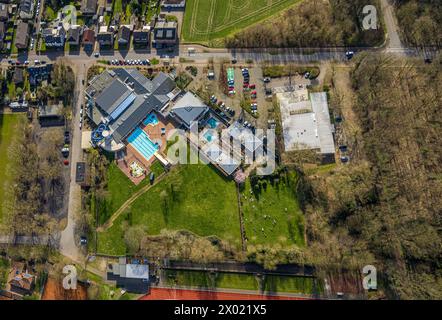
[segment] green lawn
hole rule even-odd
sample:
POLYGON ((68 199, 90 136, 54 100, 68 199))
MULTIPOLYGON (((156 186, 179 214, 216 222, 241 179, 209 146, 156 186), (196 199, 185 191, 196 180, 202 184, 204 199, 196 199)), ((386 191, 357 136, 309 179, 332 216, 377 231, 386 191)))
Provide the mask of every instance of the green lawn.
POLYGON ((287 293, 296 293, 313 294, 314 284, 314 278, 304 277, 283 276, 267 275, 264 281, 264 292, 287 293))
POLYGON ((114 15, 118 13, 122 13, 123 11, 123 5, 122 0, 114 0, 113 10, 112 11, 114 15))
POLYGON ((22 122, 25 118, 22 114, 0 114, 0 183, 0 224, 1 224, 4 213, 5 208, 3 206, 9 199, 10 194, 9 190, 12 177, 8 169, 8 165, 11 165, 10 160, 8 156, 9 152, 8 151, 9 146, 13 143, 15 137, 17 137, 17 128, 18 123, 22 122))
POLYGON ((258 282, 254 275, 234 273, 221 273, 221 272, 211 275, 207 272, 197 271, 186 271, 166 270, 165 273, 166 283, 171 286, 175 285, 180 286, 185 286, 205 288, 222 288, 231 289, 254 290, 259 290, 258 282))
POLYGON ((8 260, 2 257, 0 257, 0 289, 4 289, 5 286, 8 278, 9 271, 10 265, 8 260))
POLYGON ((44 16, 46 20, 51 21, 55 20, 55 19, 57 15, 55 11, 50 7, 49 6, 45 6, 45 9, 44 16))
MULTIPOLYGON (((125 254, 125 247, 123 236, 123 221, 133 225, 141 225, 145 226, 149 234, 159 234, 162 229, 179 230, 189 230, 201 236, 207 236, 214 235, 235 245, 240 245, 240 233, 235 186, 234 181, 228 181, 210 166, 202 165, 185 165, 173 170, 159 183, 136 200, 131 207, 131 215, 126 213, 117 218, 111 228, 98 234, 98 252, 110 254, 125 254)), ((122 203, 132 191, 124 190, 127 184, 113 181, 109 181, 110 189, 114 189, 113 194, 118 194, 111 204, 116 208, 118 203, 122 203)))
MULTIPOLYGON (((170 286, 183 286, 203 288, 214 288, 235 289, 256 291, 259 292, 259 283, 257 278, 253 274, 227 273, 220 272, 212 274, 202 271, 165 270, 164 273, 166 284, 170 286)), ((264 280, 264 292, 271 293, 289 293, 314 294, 314 278, 290 276, 267 275, 264 280)))
POLYGON ((262 186, 261 190, 257 196, 251 192, 251 187, 250 180, 246 181, 245 189, 242 194, 242 204, 244 215, 244 219, 246 234, 248 238, 248 244, 269 244, 280 243, 283 245, 290 245, 294 244, 301 246, 305 246, 303 233, 304 219, 296 195, 293 190, 296 182, 296 173, 290 172, 285 179, 285 174, 281 174, 279 181, 272 183, 266 180, 266 186, 262 186))
POLYGON ((211 1, 203 0, 187 0, 181 37, 183 42, 196 42, 210 45, 212 40, 226 37, 253 24, 263 20, 300 1, 301 0, 275 0, 271 1, 265 0, 236 0, 232 1, 228 0, 215 0, 211 1))
MULTIPOLYGON (((131 195, 149 182, 148 179, 143 180, 139 185, 135 185, 118 167, 114 161, 109 166, 108 170, 108 174, 107 181, 108 181, 107 192, 105 199, 99 203, 99 220, 100 224, 102 224, 109 219, 110 216, 118 209, 122 206, 122 205, 131 195)), ((157 167, 156 162, 152 165, 157 167)))

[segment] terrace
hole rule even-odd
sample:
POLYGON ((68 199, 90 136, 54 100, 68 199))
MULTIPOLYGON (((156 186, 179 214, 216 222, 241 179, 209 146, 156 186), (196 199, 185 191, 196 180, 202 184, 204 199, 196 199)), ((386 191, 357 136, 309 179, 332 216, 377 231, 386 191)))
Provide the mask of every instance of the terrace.
POLYGON ((167 133, 175 128, 172 122, 171 122, 159 114, 153 112, 141 123, 139 127, 148 137, 154 144, 158 146, 158 150, 151 156, 148 159, 139 148, 132 143, 128 143, 124 152, 118 153, 117 165, 123 172, 134 184, 138 185, 146 176, 149 171, 151 166, 159 156, 164 159, 165 157, 160 155, 165 153, 167 146, 167 133), (144 172, 142 175, 134 174, 134 170, 133 165, 134 163, 140 167, 144 172), (148 121, 154 118, 151 116, 154 116, 156 121, 148 121))

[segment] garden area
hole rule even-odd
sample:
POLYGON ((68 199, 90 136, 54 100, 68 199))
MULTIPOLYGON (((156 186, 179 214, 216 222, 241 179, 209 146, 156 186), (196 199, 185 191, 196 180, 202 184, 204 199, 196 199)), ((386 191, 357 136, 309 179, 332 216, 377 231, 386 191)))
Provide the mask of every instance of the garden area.
POLYGON ((248 245, 273 244, 280 243, 283 247, 294 245, 301 247, 305 246, 304 235, 304 218, 298 202, 295 190, 296 182, 296 173, 280 170, 273 175, 261 177, 256 176, 252 176, 246 181, 242 195, 242 205, 244 217, 245 230, 248 240, 248 245))
POLYGON ((258 280, 252 274, 228 273, 221 273, 223 272, 214 273, 199 271, 164 270, 164 277, 167 285, 172 286, 199 287, 197 288, 220 288, 231 289, 254 290, 259 290, 258 280))
POLYGON ((316 291, 321 291, 321 287, 315 288, 315 283, 319 282, 311 277, 286 276, 278 275, 267 275, 262 278, 259 278, 252 274, 236 273, 195 271, 179 270, 165 270, 163 274, 165 283, 169 286, 177 286, 197 288, 209 288, 230 289, 247 290, 259 292, 261 287, 265 293, 285 293, 312 294, 316 291))
MULTIPOLYGON (((204 165, 187 165, 174 168, 164 179, 134 201, 130 208, 116 219, 111 227, 104 231, 98 233, 98 252, 117 255, 126 253, 124 238, 125 230, 128 226, 142 225, 150 236, 159 234, 162 229, 175 230, 188 230, 200 236, 216 236, 234 245, 239 246, 241 242, 235 185, 233 181, 227 180, 210 166, 204 165)), ((108 187, 110 203, 106 209, 111 215, 134 192, 142 187, 143 183, 136 187, 123 175, 124 179, 111 166, 108 187)))
POLYGON ((4 204, 9 202, 10 198, 9 185, 12 179, 11 173, 9 169, 10 168, 11 162, 8 156, 9 154, 8 150, 10 146, 14 143, 14 139, 19 135, 16 134, 17 130, 18 124, 24 120, 24 116, 20 114, 0 114, 0 166, 3 170, 0 170, 0 182, 1 180, 0 189, 0 225, 1 225, 5 212, 4 204))
POLYGON ((5 288, 5 287, 7 283, 8 276, 10 269, 10 265, 9 260, 0 256, 0 290, 5 288))

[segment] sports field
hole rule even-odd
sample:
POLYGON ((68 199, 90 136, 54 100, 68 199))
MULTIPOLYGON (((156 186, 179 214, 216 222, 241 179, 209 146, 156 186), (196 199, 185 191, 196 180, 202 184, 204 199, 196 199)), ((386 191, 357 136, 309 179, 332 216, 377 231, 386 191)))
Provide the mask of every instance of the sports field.
POLYGON ((300 1, 301 0, 187 0, 182 30, 181 38, 182 42, 186 42, 199 43, 211 46, 221 45, 219 40, 232 34, 253 24, 263 20, 300 1))
POLYGON ((310 298, 295 297, 291 296, 267 295, 255 294, 251 294, 232 292, 211 291, 201 290, 186 290, 180 289, 158 288, 152 288, 149 294, 142 297, 140 300, 305 300, 310 298))

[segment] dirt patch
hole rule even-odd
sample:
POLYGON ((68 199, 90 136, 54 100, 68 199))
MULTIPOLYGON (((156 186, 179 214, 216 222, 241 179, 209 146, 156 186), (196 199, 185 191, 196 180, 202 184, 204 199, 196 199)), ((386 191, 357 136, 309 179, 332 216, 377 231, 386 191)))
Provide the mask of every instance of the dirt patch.
POLYGON ((77 283, 77 290, 68 290, 64 289, 61 282, 53 278, 48 278, 42 297, 42 300, 87 300, 87 290, 86 286, 80 283, 77 283))

